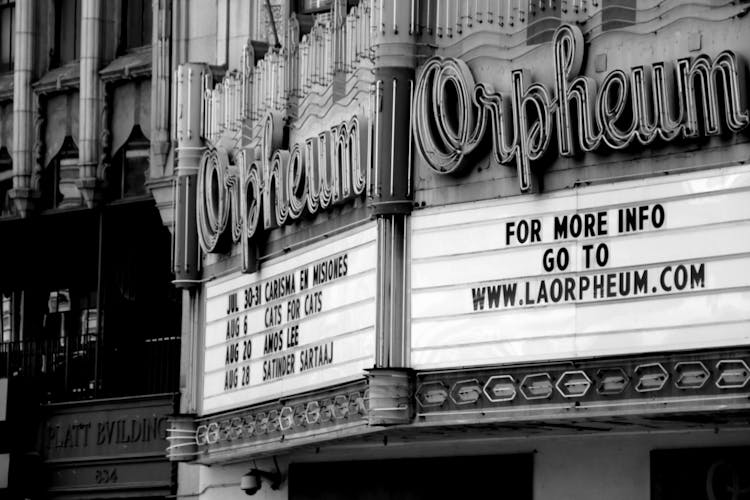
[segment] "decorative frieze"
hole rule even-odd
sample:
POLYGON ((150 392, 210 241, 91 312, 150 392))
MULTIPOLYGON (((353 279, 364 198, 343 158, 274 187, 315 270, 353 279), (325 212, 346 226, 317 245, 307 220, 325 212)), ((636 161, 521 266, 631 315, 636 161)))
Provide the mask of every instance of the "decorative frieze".
POLYGON ((614 415, 621 419, 696 414, 717 408, 747 410, 750 391, 750 355, 747 350, 715 350, 626 357, 590 359, 583 361, 417 372, 406 369, 375 369, 369 371, 367 380, 304 395, 204 417, 181 416, 171 419, 168 453, 172 460, 195 460, 208 463, 216 453, 243 449, 245 453, 272 452, 297 445, 329 441, 332 429, 350 429, 350 435, 364 434, 374 427, 398 424, 401 433, 425 424, 464 425, 468 422, 512 422, 520 428, 532 422, 570 421, 579 423, 588 419, 595 421, 614 415))
POLYGON ((289 434, 338 424, 350 421, 362 420, 367 415, 366 394, 355 391, 350 393, 337 395, 292 406, 277 406, 261 408, 254 412, 250 412, 216 421, 210 421, 199 424, 196 429, 195 439, 199 448, 242 440, 263 440, 289 434))
POLYGON ((726 351, 690 352, 627 358, 586 360, 582 361, 496 367, 477 369, 418 373, 415 397, 418 419, 429 421, 432 417, 457 418, 457 414, 470 415, 485 419, 513 419, 522 414, 526 417, 543 418, 565 415, 577 418, 585 417, 596 411, 618 413, 626 402, 633 412, 649 403, 657 405, 660 412, 671 412, 685 402, 703 401, 698 406, 720 398, 725 402, 734 400, 746 406, 747 396, 750 391, 750 354, 746 351, 726 351))
POLYGON ((331 429, 344 428, 353 424, 366 426, 369 407, 367 387, 364 380, 317 393, 250 407, 245 409, 197 419, 187 416, 173 418, 168 433, 171 445, 167 452, 172 460, 209 459, 211 454, 235 447, 257 447, 271 443, 286 447, 298 436, 320 441, 325 440, 331 429))
POLYGON ((410 31, 425 37, 433 37, 438 44, 452 43, 457 39, 479 32, 489 32, 510 35, 532 28, 535 23, 543 21, 551 17, 562 18, 570 22, 582 22, 602 12, 602 0, 489 0, 481 2, 457 2, 449 0, 413 0, 409 25, 410 31))

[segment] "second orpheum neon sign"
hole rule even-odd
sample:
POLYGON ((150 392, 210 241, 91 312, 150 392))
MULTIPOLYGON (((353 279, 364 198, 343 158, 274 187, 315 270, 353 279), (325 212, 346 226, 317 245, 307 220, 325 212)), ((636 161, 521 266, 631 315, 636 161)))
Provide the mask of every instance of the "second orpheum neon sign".
POLYGON ((630 71, 616 70, 607 74, 599 87, 592 78, 580 75, 584 52, 583 36, 579 28, 564 24, 555 33, 552 45, 554 52, 554 92, 542 83, 526 84, 528 77, 525 70, 516 70, 511 73, 512 88, 509 96, 503 96, 484 83, 476 83, 466 63, 458 59, 434 57, 425 64, 416 83, 413 107, 413 135, 417 149, 430 168, 440 174, 459 173, 470 164, 468 158, 489 134, 494 160, 499 164, 516 164, 521 192, 533 190, 532 162, 540 159, 549 151, 554 134, 560 156, 573 156, 577 150, 589 152, 604 146, 617 150, 636 144, 647 145, 659 139, 663 141, 721 134, 722 119, 729 130, 736 133, 747 127, 750 120, 745 104, 743 73, 740 60, 733 51, 724 51, 712 60, 708 55, 678 59, 674 74, 666 62, 651 64, 650 79, 644 66, 633 67, 630 71))
POLYGON ((327 209, 335 204, 361 196, 366 190, 368 161, 369 129, 357 116, 292 146, 290 150, 281 149, 281 123, 274 123, 274 115, 267 114, 258 147, 239 151, 234 158, 236 164, 230 168, 228 152, 221 147, 211 148, 203 154, 198 175, 197 198, 197 226, 201 247, 206 253, 218 251, 222 240, 231 237, 232 242, 241 244, 244 272, 249 268, 250 241, 260 228, 270 229, 327 209))

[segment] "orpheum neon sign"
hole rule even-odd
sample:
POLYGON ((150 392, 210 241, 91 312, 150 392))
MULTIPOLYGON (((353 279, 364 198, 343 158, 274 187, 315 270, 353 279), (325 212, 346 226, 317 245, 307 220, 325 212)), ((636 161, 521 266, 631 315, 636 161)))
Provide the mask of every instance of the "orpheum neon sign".
POLYGON ((234 157, 235 166, 230 166, 228 152, 220 146, 209 148, 202 157, 198 175, 197 196, 197 226, 201 248, 208 253, 222 250, 221 242, 230 240, 241 245, 244 272, 249 268, 250 241, 261 228, 270 229, 328 209, 334 205, 362 195, 366 189, 369 152, 368 126, 356 116, 293 145, 289 150, 281 149, 282 131, 280 120, 269 113, 266 117, 258 147, 240 150, 234 157))
POLYGON ((642 66, 608 72, 599 87, 593 79, 579 74, 584 54, 583 35, 578 27, 563 24, 556 32, 553 39, 555 74, 554 93, 544 84, 536 83, 526 86, 528 76, 525 70, 516 70, 511 73, 512 88, 509 96, 503 96, 484 83, 476 83, 466 63, 456 59, 435 57, 426 62, 416 82, 413 109, 413 135, 418 151, 432 170, 440 174, 458 173, 470 163, 468 158, 490 133, 494 160, 500 164, 516 163, 521 192, 533 190, 531 164, 549 152, 555 128, 558 154, 571 157, 578 150, 589 152, 605 146, 617 150, 636 144, 647 145, 654 142, 721 134, 723 124, 734 133, 746 128, 750 120, 745 104, 743 72, 739 58, 731 51, 724 51, 713 59, 706 55, 678 60, 674 71, 667 62, 652 63, 650 73, 642 66))

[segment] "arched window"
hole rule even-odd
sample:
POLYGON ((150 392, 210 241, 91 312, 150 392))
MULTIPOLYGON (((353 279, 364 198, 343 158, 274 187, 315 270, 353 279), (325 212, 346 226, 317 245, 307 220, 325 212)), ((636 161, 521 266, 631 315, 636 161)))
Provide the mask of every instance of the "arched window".
POLYGON ((112 159, 112 163, 105 174, 106 178, 105 197, 107 201, 137 197, 149 194, 146 186, 149 176, 149 142, 137 124, 133 129, 127 141, 115 154, 112 159))
POLYGON ((0 216, 9 215, 13 213, 13 208, 12 201, 9 196, 9 193, 13 186, 13 177, 12 160, 6 147, 2 147, 0 150, 0 216))

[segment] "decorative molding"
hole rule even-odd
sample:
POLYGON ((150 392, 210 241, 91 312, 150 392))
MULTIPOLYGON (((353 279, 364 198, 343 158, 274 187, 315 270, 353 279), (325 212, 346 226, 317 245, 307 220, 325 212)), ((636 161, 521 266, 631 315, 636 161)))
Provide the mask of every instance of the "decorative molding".
POLYGON ((295 437, 302 436, 320 442, 330 439, 332 430, 349 427, 353 424, 366 428, 369 408, 367 383, 363 380, 331 389, 229 412, 196 418, 193 425, 189 424, 191 416, 182 416, 173 420, 168 433, 173 444, 167 452, 172 460, 190 459, 189 454, 199 461, 211 462, 211 456, 240 447, 251 452, 268 444, 280 448, 288 448, 295 437), (185 453, 184 457, 178 457, 179 453, 185 453))
POLYGON ((144 78, 149 78, 152 73, 152 46, 150 45, 138 49, 121 56, 113 60, 104 68, 99 71, 100 79, 105 83, 114 82, 120 80, 128 80, 144 78))
POLYGON ((517 418, 585 418, 595 410, 615 415, 645 412, 644 405, 651 405, 655 411, 663 413, 698 411, 714 400, 733 400, 749 409, 748 396, 750 392, 750 350, 738 351, 709 351, 661 354, 637 357, 599 358, 594 360, 550 362, 544 364, 503 366, 451 371, 421 372, 417 375, 416 401, 418 419, 426 421, 439 417, 440 421, 462 419, 470 415, 482 420, 498 419, 512 421, 517 418))
POLYGON ((372 426, 382 426, 402 424, 407 424, 413 419, 414 409, 412 401, 414 378, 413 371, 408 368, 372 368, 367 371, 369 391, 368 424, 372 426))
POLYGON ((80 86, 80 68, 79 61, 74 62, 52 70, 43 75, 38 81, 32 84, 35 93, 42 95, 78 91, 80 86))
MULTIPOLYGON (((282 119, 325 115, 334 99, 333 86, 338 73, 348 75, 361 73, 367 79, 366 71, 372 67, 373 53, 370 32, 370 8, 368 2, 362 1, 347 12, 340 11, 346 3, 337 2, 334 16, 326 14, 316 16, 311 30, 297 43, 300 29, 295 15, 290 17, 280 35, 284 42, 281 48, 265 47, 256 40, 249 40, 244 49, 239 68, 226 74, 222 80, 215 72, 205 75, 204 86, 202 137, 214 146, 223 145, 234 149, 262 141, 267 113, 278 114, 282 119)), ((280 6, 274 6, 274 16, 283 14, 280 6)))
POLYGON ((188 461, 194 459, 198 453, 196 434, 196 426, 195 415, 174 415, 169 418, 169 426, 166 439, 170 443, 166 450, 167 456, 170 461, 188 461))
POLYGON ((476 424, 512 425, 514 429, 558 430, 591 424, 591 430, 602 424, 641 426, 652 420, 657 426, 677 422, 700 425, 707 420, 734 422, 750 416, 750 349, 651 354, 647 356, 617 357, 518 365, 420 372, 415 375, 408 369, 399 370, 405 384, 373 384, 373 374, 387 378, 397 370, 370 370, 369 379, 264 404, 202 417, 186 415, 175 418, 169 431, 171 445, 168 452, 172 460, 188 460, 204 463, 222 462, 228 458, 256 456, 304 445, 381 432, 383 425, 393 425, 398 435, 417 434, 424 426, 459 427, 476 424), (414 405, 402 404, 413 395, 414 405))
POLYGON ((278 405, 266 408, 261 408, 254 412, 248 412, 243 415, 216 421, 211 421, 198 425, 196 431, 196 442, 200 449, 214 445, 241 439, 261 441, 268 437, 285 435, 328 426, 344 420, 363 420, 367 414, 366 395, 354 390, 354 392, 338 394, 322 399, 313 399, 307 402, 289 406, 278 405))
MULTIPOLYGON (((418 0, 412 0, 409 22, 409 33, 415 36, 420 44, 450 52, 451 57, 475 51, 491 39, 492 51, 483 51, 482 56, 498 57, 496 47, 499 41, 506 60, 516 59, 539 43, 548 42, 554 29, 562 22, 579 25, 588 37, 596 37, 608 31, 619 30, 635 34, 653 33, 669 25, 676 19, 691 17, 703 21, 725 20, 735 16, 740 17, 747 11, 747 6, 733 2, 694 2, 686 3, 679 0, 667 0, 655 3, 649 8, 641 8, 636 11, 640 16, 636 24, 634 3, 623 0, 510 0, 498 4, 490 2, 452 2, 439 0, 425 3, 418 0)), ((375 6, 374 26, 385 28, 398 25, 390 18, 388 10, 375 6)))
POLYGON ((34 130, 34 137, 33 156, 34 160, 32 168, 31 186, 33 190, 39 192, 41 188, 40 183, 42 172, 44 168, 44 161, 46 148, 45 133, 47 111, 46 106, 46 97, 38 93, 35 93, 34 130))
POLYGON ((102 86, 102 104, 100 122, 101 126, 100 139, 100 155, 97 176, 100 181, 106 181, 107 170, 110 166, 111 162, 112 134, 111 127, 112 103, 112 83, 104 82, 102 86))

